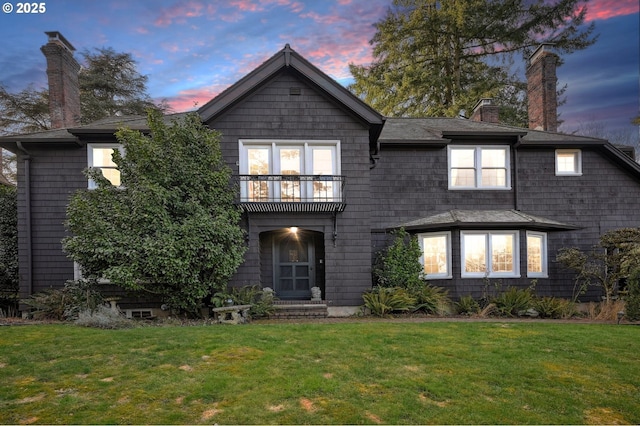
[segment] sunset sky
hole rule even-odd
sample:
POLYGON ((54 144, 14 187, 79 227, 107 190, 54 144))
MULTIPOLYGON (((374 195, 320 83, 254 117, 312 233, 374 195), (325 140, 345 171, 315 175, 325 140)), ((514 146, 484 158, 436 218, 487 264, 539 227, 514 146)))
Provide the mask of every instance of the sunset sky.
MULTIPOLYGON (((48 40, 44 31, 59 31, 80 51, 97 47, 111 47, 120 52, 131 52, 138 63, 139 72, 149 76, 148 92, 155 99, 166 98, 176 112, 193 109, 195 104, 202 105, 289 43, 292 48, 345 86, 350 82, 348 63, 367 64, 371 61, 370 41, 375 31, 373 24, 383 17, 392 0, 235 0, 223 1, 189 0, 185 1, 167 0, 49 0, 44 2, 44 13, 17 14, 18 2, 1 0, 3 11, 0 16, 0 82, 10 91, 18 91, 32 84, 37 88, 46 87, 46 62, 39 48, 48 40)), ((629 124, 640 108, 640 16, 638 0, 591 0, 587 20, 596 22, 596 33, 601 34, 598 42, 587 50, 564 57, 565 64, 558 70, 559 86, 567 85, 566 103, 560 107, 562 131, 570 132, 589 122, 602 123, 608 130, 627 133, 638 143, 638 127, 629 124)))

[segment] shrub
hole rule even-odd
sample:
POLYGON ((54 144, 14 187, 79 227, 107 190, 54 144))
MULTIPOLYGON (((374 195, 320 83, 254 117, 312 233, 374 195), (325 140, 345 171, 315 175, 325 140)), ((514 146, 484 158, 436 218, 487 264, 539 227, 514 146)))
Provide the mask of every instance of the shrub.
POLYGON ((623 300, 615 300, 605 301, 607 300, 598 303, 592 302, 587 306, 587 314, 588 318, 594 320, 613 321, 617 321, 617 316, 619 311, 624 311, 625 307, 623 300))
POLYGON ((60 320, 71 320, 76 319, 81 311, 96 309, 103 301, 102 297, 97 288, 97 281, 92 279, 82 279, 73 281, 66 281, 64 289, 50 289, 33 295, 29 298, 22 301, 33 309, 32 314, 35 318, 41 319, 60 320))
POLYGON ((625 308, 624 310, 626 318, 631 321, 635 321, 640 320, 640 267, 631 272, 627 284, 628 295, 625 299, 625 308))
POLYGON ((17 313, 18 300, 18 242, 17 219, 17 204, 16 187, 3 185, 0 185, 0 315, 12 316, 17 313))
POLYGON ((378 254, 376 265, 373 270, 376 285, 383 287, 399 287, 407 289, 414 289, 423 286, 423 280, 419 277, 422 271, 422 267, 420 263, 421 250, 417 238, 408 234, 403 228, 394 232, 395 239, 392 244, 385 250, 378 254))
POLYGON ((450 313, 451 307, 451 301, 448 295, 448 291, 440 287, 430 285, 425 283, 420 287, 409 292, 416 300, 415 311, 423 311, 428 314, 446 315, 450 313))
POLYGON ((533 299, 533 307, 538 313, 541 318, 551 318, 556 319, 565 318, 569 318, 576 315, 577 311, 575 305, 572 301, 565 299, 547 296, 543 297, 533 299))
POLYGON ((103 305, 99 305, 96 309, 87 309, 78 313, 78 318, 74 321, 77 325, 94 328, 107 329, 116 329, 131 328, 135 326, 134 322, 128 319, 118 311, 112 309, 103 305))
POLYGON ((475 315, 480 313, 480 305, 471 295, 467 295, 461 297, 458 302, 455 303, 456 312, 461 315, 475 315))
POLYGON ((32 316, 37 319, 58 320, 60 321, 65 320, 65 313, 68 295, 62 290, 58 289, 50 289, 34 294, 22 302, 32 308, 32 316))
POLYGON ((509 288, 492 299, 492 303, 495 304, 495 311, 502 316, 518 316, 520 312, 522 312, 532 307, 532 302, 533 296, 530 289, 519 289, 515 287, 507 287, 509 288))
POLYGON ((380 316, 385 316, 395 312, 406 312, 411 310, 415 307, 416 300, 407 290, 399 287, 376 287, 371 291, 363 294, 363 298, 365 303, 365 307, 369 309, 373 315, 380 316))
POLYGON ((265 291, 258 285, 252 285, 239 288, 233 288, 229 296, 230 296, 234 303, 238 305, 252 305, 249 314, 252 318, 267 317, 275 312, 274 302, 276 299, 273 292, 265 291))

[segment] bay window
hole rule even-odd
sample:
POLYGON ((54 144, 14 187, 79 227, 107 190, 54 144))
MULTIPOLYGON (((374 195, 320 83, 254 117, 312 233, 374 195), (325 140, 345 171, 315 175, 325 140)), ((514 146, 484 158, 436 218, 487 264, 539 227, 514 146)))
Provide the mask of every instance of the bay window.
POLYGON ((451 232, 438 232, 418 235, 418 239, 423 253, 421 259, 424 274, 427 279, 444 279, 452 277, 451 266, 451 232))
POLYGON ((527 231, 527 276, 533 278, 544 278, 548 277, 547 264, 547 246, 546 233, 527 231))
POLYGON ((519 277, 519 256, 518 231, 461 231, 461 277, 519 277))

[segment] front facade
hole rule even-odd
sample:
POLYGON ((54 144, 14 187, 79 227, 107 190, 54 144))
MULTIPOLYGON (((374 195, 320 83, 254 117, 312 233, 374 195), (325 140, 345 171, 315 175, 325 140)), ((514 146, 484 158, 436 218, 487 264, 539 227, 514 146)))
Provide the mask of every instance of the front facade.
MULTIPOLYGON (((222 133, 222 152, 238 183, 237 199, 246 232, 247 253, 230 285, 271 287, 281 300, 308 301, 313 287, 318 287, 329 310, 362 305, 362 293, 372 287, 372 264, 378 251, 386 247, 394 229, 403 228, 417 236, 423 249, 422 263, 429 282, 449 289, 452 296, 481 295, 488 279, 507 285, 527 286, 535 279, 539 293, 571 298, 575 276, 554 262, 557 249, 574 245, 587 250, 609 229, 640 226, 640 165, 606 141, 464 119, 385 119, 287 46, 282 51, 198 110, 203 122, 222 133)), ((21 298, 52 287, 58 287, 77 276, 78 268, 62 252, 67 201, 76 190, 92 188, 81 170, 96 166, 117 185, 119 177, 109 155, 117 146, 113 131, 122 125, 144 130, 146 121, 140 117, 118 117, 83 126, 69 126, 38 134, 4 137, 0 143, 18 154, 19 238, 21 298)), ((130 298, 120 305, 157 307, 154 301, 130 298)))

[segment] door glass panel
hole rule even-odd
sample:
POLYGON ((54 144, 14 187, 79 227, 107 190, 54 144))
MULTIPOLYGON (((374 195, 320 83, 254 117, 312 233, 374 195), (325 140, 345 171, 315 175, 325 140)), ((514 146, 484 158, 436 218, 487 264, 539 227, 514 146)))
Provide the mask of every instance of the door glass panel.
POLYGON ((295 284, 295 290, 309 290, 309 280, 307 279, 296 279, 295 284))
POLYGON ((281 277, 280 282, 280 287, 277 291, 290 291, 294 290, 293 285, 294 280, 289 278, 290 279, 282 279, 281 277))
POLYGON ((293 270, 292 266, 280 266, 280 276, 285 278, 294 276, 293 275, 293 270))
MULTIPOLYGON (((322 175, 331 176, 336 173, 335 162, 336 164, 335 148, 331 147, 314 147, 312 150, 312 161, 313 175, 322 175)), ((327 201, 332 201, 339 195, 334 193, 337 188, 332 180, 326 179, 314 179, 313 186, 313 196, 314 200, 327 201)))
POLYGON ((306 244, 299 242, 294 240, 294 241, 283 242, 280 247, 280 263, 297 263, 299 262, 304 263, 308 262, 308 254, 306 244))
MULTIPOLYGON (((270 172, 270 149, 265 147, 247 148, 248 158, 248 173, 251 175, 268 175, 270 172)), ((248 194, 247 194, 249 201, 268 201, 270 197, 269 182, 265 180, 252 181, 254 180, 248 182, 248 194)))
POLYGON ((309 275, 309 267, 306 265, 298 265, 300 266, 296 266, 295 269, 296 277, 308 277, 309 275))
POLYGON ((302 152, 301 148, 279 148, 280 170, 280 174, 284 175, 281 184, 281 201, 300 201, 301 197, 300 179, 292 177, 301 175, 302 152))

